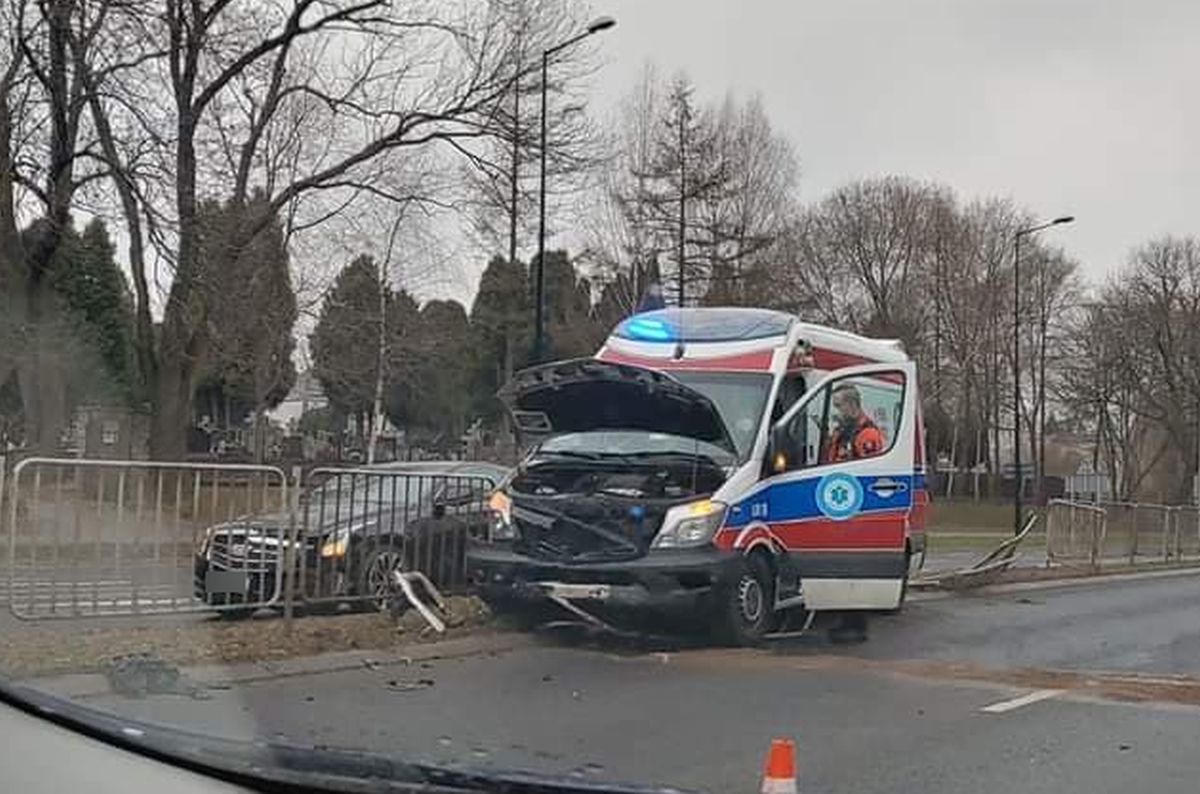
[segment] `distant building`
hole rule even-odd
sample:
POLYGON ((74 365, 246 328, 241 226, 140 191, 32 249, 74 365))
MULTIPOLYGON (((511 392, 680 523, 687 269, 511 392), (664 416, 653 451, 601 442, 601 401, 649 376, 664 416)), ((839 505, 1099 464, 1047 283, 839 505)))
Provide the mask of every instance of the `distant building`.
POLYGON ((281 425, 290 433, 294 433, 300 417, 307 411, 328 406, 328 400, 318 380, 309 369, 297 374, 295 385, 281 403, 267 414, 270 420, 281 425))

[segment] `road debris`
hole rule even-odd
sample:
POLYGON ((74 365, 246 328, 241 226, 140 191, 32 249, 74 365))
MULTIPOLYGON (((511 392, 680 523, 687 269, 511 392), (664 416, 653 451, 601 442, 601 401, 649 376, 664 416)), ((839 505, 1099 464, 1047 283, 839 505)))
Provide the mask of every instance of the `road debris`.
MULTIPOLYGON (((268 674, 278 670, 283 660, 351 650, 380 651, 427 640, 417 630, 397 632, 397 624, 388 615, 379 613, 297 616, 290 632, 283 620, 257 619, 232 622, 189 617, 186 623, 131 626, 112 624, 81 627, 60 623, 16 623, 0 634, 0 670, 16 679, 71 673, 106 673, 114 658, 149 653, 180 667, 251 663, 268 674)), ((427 639, 443 639, 490 631, 491 615, 479 599, 463 596, 447 597, 448 610, 464 619, 444 634, 435 634, 427 639)), ((377 662, 382 658, 375 654, 370 660, 377 662)))
POLYGON ((969 567, 953 570, 924 572, 909 583, 913 588, 966 589, 990 584, 1014 566, 1019 558, 1018 547, 1030 534, 1039 519, 1039 514, 1032 513, 1019 533, 1003 542, 995 549, 969 567))
POLYGON ((178 667, 151 653, 138 653, 116 657, 110 661, 106 673, 110 686, 115 693, 128 697, 139 698, 157 694, 177 695, 201 699, 208 697, 205 687, 192 682, 182 675, 178 667))
POLYGON ((385 685, 387 689, 397 692, 408 692, 432 688, 435 684, 435 680, 424 678, 413 681, 408 681, 396 679, 387 681, 385 685))

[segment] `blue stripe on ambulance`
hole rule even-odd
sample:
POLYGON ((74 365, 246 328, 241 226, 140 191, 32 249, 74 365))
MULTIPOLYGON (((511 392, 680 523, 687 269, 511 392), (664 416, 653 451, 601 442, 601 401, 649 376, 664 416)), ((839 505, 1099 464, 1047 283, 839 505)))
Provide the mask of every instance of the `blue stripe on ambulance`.
MULTIPOLYGON (((766 519, 769 523, 786 522, 826 518, 817 503, 816 493, 821 477, 808 477, 794 481, 774 483, 750 497, 732 505, 724 525, 725 528, 741 528, 756 520, 762 520, 762 515, 754 515, 752 505, 768 502, 770 509, 766 519)), ((911 489, 915 481, 920 483, 917 487, 924 488, 924 475, 873 475, 857 477, 863 493, 863 501, 858 513, 864 513, 907 508, 911 503, 911 489), (890 480, 904 486, 885 496, 881 496, 872 491, 872 486, 879 480, 890 480)))

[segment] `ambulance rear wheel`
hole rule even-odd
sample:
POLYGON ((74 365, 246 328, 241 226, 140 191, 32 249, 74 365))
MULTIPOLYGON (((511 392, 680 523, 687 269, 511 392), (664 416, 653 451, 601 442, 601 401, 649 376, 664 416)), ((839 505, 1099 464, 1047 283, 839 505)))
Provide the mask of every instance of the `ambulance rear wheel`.
POLYGON ((897 606, 891 609, 886 610, 886 614, 896 615, 902 612, 906 600, 909 583, 909 578, 911 562, 911 553, 906 551, 904 558, 904 568, 903 577, 901 583, 901 590, 897 606))
POLYGON ((774 624, 774 576, 769 563, 762 554, 753 554, 742 559, 739 572, 730 585, 722 590, 719 598, 716 630, 720 639, 734 645, 745 646, 758 644, 766 633, 770 632, 774 624))

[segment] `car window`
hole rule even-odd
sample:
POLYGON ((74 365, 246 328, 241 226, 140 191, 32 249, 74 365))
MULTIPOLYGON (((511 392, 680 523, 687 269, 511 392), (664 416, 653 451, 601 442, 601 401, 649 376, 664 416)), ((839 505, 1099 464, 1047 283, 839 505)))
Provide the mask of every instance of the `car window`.
POLYGON ((744 458, 751 450, 762 422, 763 409, 771 386, 771 376, 760 373, 730 373, 679 371, 671 374, 686 385, 707 397, 715 404, 740 456, 744 458))
POLYGON ((903 373, 896 372, 879 375, 836 378, 806 400, 780 427, 782 432, 774 434, 778 443, 773 453, 781 457, 770 464, 773 471, 792 470, 872 458, 886 454, 896 441, 903 410, 905 382, 903 373))
POLYGON ((781 379, 777 396, 772 408, 771 419, 772 424, 780 419, 786 412, 805 392, 805 379, 803 373, 794 373, 788 372, 781 379))

